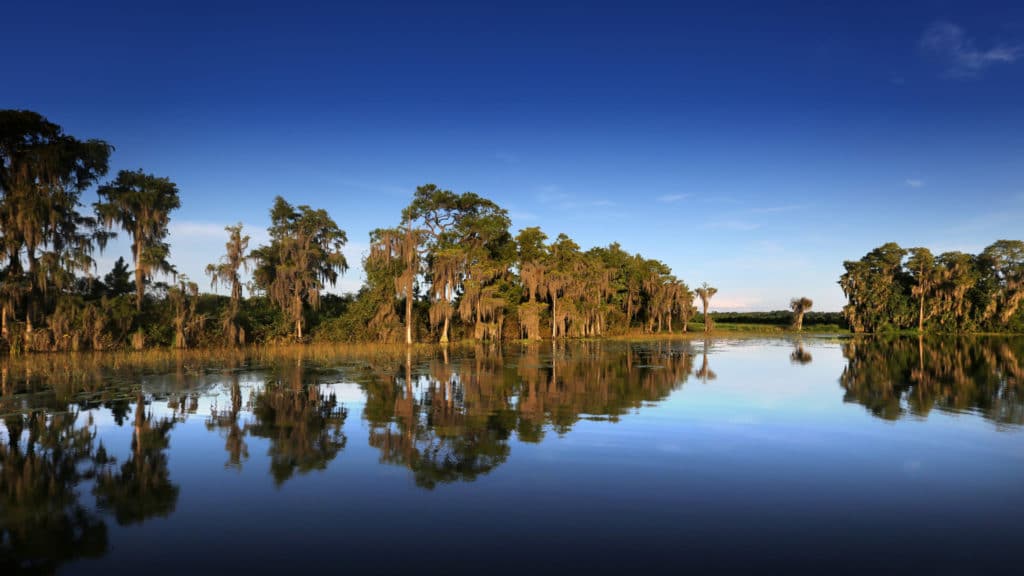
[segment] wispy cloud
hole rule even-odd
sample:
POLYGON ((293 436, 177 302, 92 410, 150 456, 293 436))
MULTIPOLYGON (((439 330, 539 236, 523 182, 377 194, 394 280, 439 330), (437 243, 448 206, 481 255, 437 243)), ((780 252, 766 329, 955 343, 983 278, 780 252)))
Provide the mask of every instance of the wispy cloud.
MULTIPOLYGON (((170 222, 168 229, 172 243, 198 243, 215 248, 222 248, 224 243, 228 240, 228 233, 225 228, 236 223, 222 223, 202 221, 179 220, 170 222)), ((250 235, 250 247, 254 247, 259 243, 266 242, 269 238, 265 227, 243 223, 243 235, 250 235)))
POLYGON ((616 202, 606 199, 588 199, 579 197, 578 195, 565 192, 557 185, 545 185, 538 188, 537 200, 540 204, 564 210, 577 210, 591 208, 607 208, 617 206, 616 202))
POLYGON ((763 214, 781 213, 795 211, 804 208, 804 205, 791 204, 789 205, 782 205, 750 209, 752 213, 763 214))
POLYGON ((668 194, 662 195, 657 198, 657 201, 661 203, 670 204, 677 203, 688 198, 693 195, 688 193, 684 193, 682 194, 668 194))
POLYGON ((743 311, 763 308, 762 304, 763 300, 757 297, 749 296, 736 295, 734 296, 724 296, 718 297, 711 301, 710 311, 743 311))
POLYGON ((940 21, 930 24, 920 39, 920 48, 946 60, 945 75, 954 78, 964 78, 976 76, 993 64, 1016 62, 1024 53, 1024 47, 1020 44, 996 44, 987 49, 979 49, 976 45, 974 39, 968 36, 961 27, 949 22, 940 21))
POLYGON ((920 179, 909 179, 909 178, 905 180, 905 185, 911 188, 921 188, 925 186, 925 182, 920 179))
POLYGON ((227 238, 228 234, 225 230, 225 224, 220 223, 189 221, 173 221, 168 225, 169 233, 174 236, 213 238, 227 238))
POLYGON ((721 196, 716 196, 703 196, 699 198, 699 201, 705 204, 739 206, 747 203, 745 200, 733 197, 721 196))
POLYGON ((738 231, 749 231, 757 229, 761 227, 760 224, 739 220, 720 220, 707 223, 702 227, 708 229, 716 229, 738 231))
POLYGON ((558 185, 550 184, 538 186, 537 200, 543 204, 548 204, 563 201, 569 197, 569 195, 562 191, 558 185))

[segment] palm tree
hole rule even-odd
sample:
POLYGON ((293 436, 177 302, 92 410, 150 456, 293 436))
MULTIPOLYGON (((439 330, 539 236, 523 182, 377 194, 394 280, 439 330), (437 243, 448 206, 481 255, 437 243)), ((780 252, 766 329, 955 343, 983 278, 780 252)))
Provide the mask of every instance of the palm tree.
POLYGON ((813 301, 807 297, 791 298, 790 307, 794 314, 793 321, 793 327, 798 331, 802 331, 802 326, 804 314, 811 309, 813 305, 813 301))
POLYGON ((703 344, 702 355, 702 366, 695 371, 695 375, 699 378, 706 384, 710 380, 714 380, 717 378, 717 374, 710 369, 708 361, 708 351, 711 346, 711 340, 705 339, 703 344))
POLYGON ((718 289, 710 286, 705 281, 701 286, 695 290, 696 293, 701 299, 703 307, 704 327, 704 332, 709 333, 713 325, 713 322, 708 314, 709 303, 712 297, 717 293, 718 289))
POLYGON ((794 349, 790 356, 791 363, 795 364, 804 365, 811 363, 813 359, 812 355, 804 349, 803 341, 799 341, 794 344, 794 349))
POLYGON ((211 277, 211 288, 219 283, 231 288, 229 307, 223 319, 225 333, 231 345, 245 343, 245 334, 237 322, 238 311, 242 293, 242 286, 239 272, 240 268, 248 271, 250 257, 246 254, 250 237, 242 234, 242 223, 232 226, 228 226, 224 229, 229 233, 229 239, 225 246, 226 253, 217 264, 209 264, 206 269, 206 273, 211 277))
POLYGON ((145 280, 155 271, 174 274, 174 268, 168 263, 169 245, 163 240, 168 236, 169 213, 181 206, 177 186, 167 178, 145 173, 141 170, 133 171, 121 170, 114 181, 99 187, 97 193, 102 201, 95 203, 96 211, 108 227, 117 222, 132 238, 135 269, 136 299, 136 310, 140 312, 144 294, 145 280))

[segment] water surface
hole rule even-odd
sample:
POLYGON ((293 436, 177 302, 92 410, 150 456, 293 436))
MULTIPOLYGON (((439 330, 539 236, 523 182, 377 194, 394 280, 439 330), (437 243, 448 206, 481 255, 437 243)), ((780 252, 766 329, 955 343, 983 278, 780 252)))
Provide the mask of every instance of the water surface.
POLYGON ((1015 573, 1024 500, 1024 339, 983 338, 928 341, 819 338, 636 343, 602 342, 418 351, 375 350, 94 357, 51 356, 3 360, 0 402, 0 572, 119 574, 130 568, 151 573, 197 573, 327 569, 357 573, 620 573, 638 571, 864 573, 1015 573))

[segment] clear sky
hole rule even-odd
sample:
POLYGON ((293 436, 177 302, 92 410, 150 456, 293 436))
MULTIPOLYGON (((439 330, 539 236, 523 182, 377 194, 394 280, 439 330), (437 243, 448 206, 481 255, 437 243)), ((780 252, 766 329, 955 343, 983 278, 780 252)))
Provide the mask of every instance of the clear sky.
MULTIPOLYGON (((226 224, 244 222, 257 243, 264 238, 273 196, 328 209, 349 236, 350 270, 339 288, 358 288, 369 229, 396 224, 416 185, 427 183, 488 196, 509 210, 515 229, 539 225, 552 237, 564 231, 585 248, 617 241, 627 250, 663 260, 692 287, 706 281, 720 289, 714 309, 782 309, 794 295, 812 297, 818 310, 839 310, 844 300, 836 284, 843 263, 887 241, 944 250, 978 251, 998 238, 1024 239, 1024 2, 464 2, 134 2, 4 0, 0 107, 35 109, 79 138, 101 138, 115 145, 112 170, 141 168, 179 183, 183 207, 173 215, 172 262, 203 284, 202 268, 222 254, 226 224)), ((100 261, 100 274, 129 249, 123 242, 108 249, 100 261)))

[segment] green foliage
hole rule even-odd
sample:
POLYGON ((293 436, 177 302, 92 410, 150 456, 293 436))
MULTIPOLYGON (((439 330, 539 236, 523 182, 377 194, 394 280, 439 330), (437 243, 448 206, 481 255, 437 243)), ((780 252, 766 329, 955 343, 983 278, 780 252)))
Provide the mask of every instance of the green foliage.
POLYGON ((104 276, 103 282, 106 289, 106 294, 110 297, 116 297, 131 293, 133 289, 131 275, 128 266, 123 257, 119 257, 115 262, 112 269, 108 274, 104 276))
POLYGON ((100 186, 97 191, 100 200, 94 205, 97 214, 108 227, 116 223, 132 237, 135 272, 136 310, 141 310, 143 304, 145 284, 154 272, 165 274, 175 274, 175 268, 169 262, 170 247, 165 241, 169 231, 170 213, 181 207, 177 186, 167 178, 147 174, 142 169, 135 171, 121 170, 114 181, 100 186))
POLYGON ((349 267, 342 250, 348 237, 326 211, 276 198, 271 210, 270 242, 250 252, 241 225, 229 226, 224 255, 206 268, 212 284, 230 289, 230 297, 201 293, 197 284, 175 275, 170 285, 152 280, 155 273, 175 274, 167 240, 171 213, 181 205, 177 186, 169 179, 138 171, 120 171, 115 179, 98 187, 93 216, 81 213, 80 195, 106 174, 112 146, 98 140, 78 140, 33 111, 1 110, 0 121, 0 347, 10 352, 97 350, 151 347, 200 347, 301 340, 306 332, 319 341, 344 342, 552 339, 686 332, 695 316, 706 331, 718 321, 724 330, 794 328, 821 331, 843 326, 858 332, 903 332, 1024 331, 1024 241, 998 240, 978 255, 950 252, 935 255, 924 247, 905 249, 890 242, 845 265, 839 282, 848 300, 842 314, 812 312, 810 297, 794 298, 791 311, 756 313, 710 313, 710 305, 718 289, 704 284, 692 291, 665 263, 627 252, 619 244, 583 249, 565 233, 552 239, 538 227, 524 228, 513 237, 506 209, 473 192, 456 193, 428 183, 416 189, 397 226, 372 231, 370 252, 363 263, 367 281, 356 295, 340 296, 325 293, 349 267), (104 247, 116 224, 131 237, 133 270, 121 256, 101 281, 94 279, 93 251, 104 247), (242 275, 254 261, 249 297, 244 299, 242 275))
POLYGON ((103 247, 109 235, 94 218, 79 212, 81 194, 107 172, 111 146, 99 140, 81 141, 63 132, 62 128, 35 112, 20 110, 0 110, 0 262, 0 318, 6 326, 8 319, 24 318, 27 333, 54 308, 61 294, 75 286, 76 274, 88 272, 93 266, 92 254, 97 246, 103 247))
MULTIPOLYGON (((716 324, 720 325, 733 324, 762 325, 772 325, 782 327, 787 327, 791 325, 792 317, 792 312, 788 310, 778 310, 766 312, 714 312, 710 314, 716 324)), ((849 329, 846 320, 841 312, 819 312, 811 311, 804 314, 803 325, 805 329, 817 326, 834 326, 849 329)))
POLYGON ((894 332, 915 328, 921 331, 946 332, 989 331, 1019 331, 1022 303, 1024 299, 1024 241, 998 240, 977 256, 954 251, 943 253, 936 257, 926 248, 903 249, 891 242, 870 252, 858 261, 844 262, 845 271, 839 282, 848 299, 844 314, 855 332, 894 332))
POLYGON ((295 337, 302 340, 305 321, 305 309, 307 305, 315 310, 319 307, 321 294, 326 284, 334 285, 339 275, 347 270, 348 265, 342 250, 347 240, 346 234, 323 209, 314 209, 305 205, 294 207, 278 195, 271 210, 270 244, 254 250, 252 256, 256 262, 253 278, 254 285, 284 311, 295 328, 295 337))

